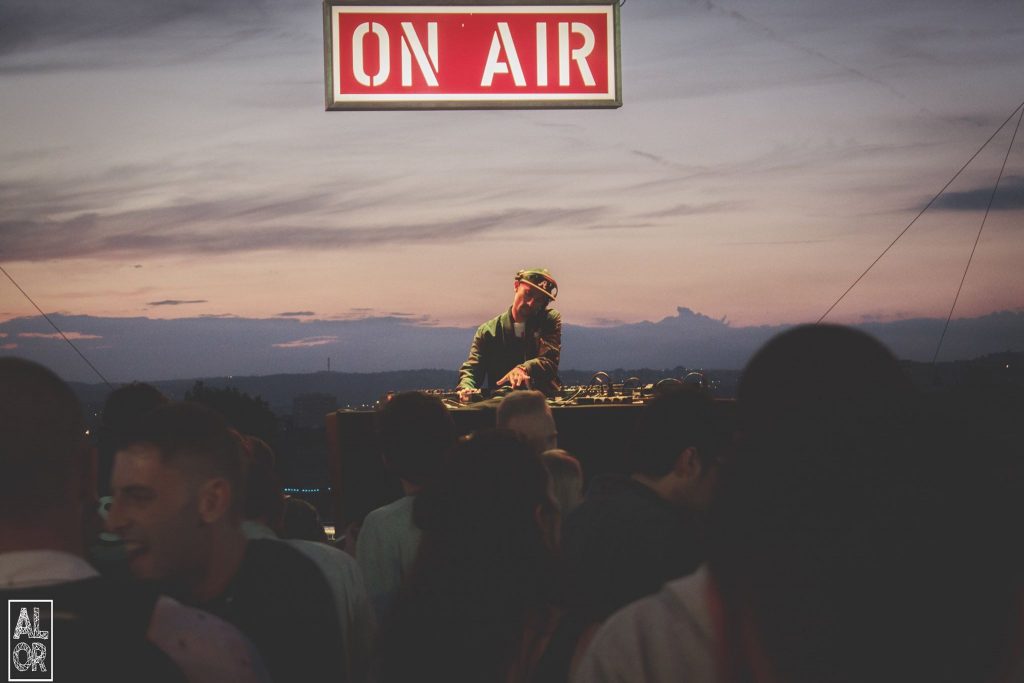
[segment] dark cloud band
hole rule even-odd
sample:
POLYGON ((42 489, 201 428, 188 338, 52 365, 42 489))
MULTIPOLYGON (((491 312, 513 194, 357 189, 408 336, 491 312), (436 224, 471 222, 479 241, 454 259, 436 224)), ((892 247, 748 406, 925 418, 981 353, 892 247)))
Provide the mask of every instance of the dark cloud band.
POLYGON ((1010 176, 1001 181, 994 197, 992 187, 982 187, 964 191, 946 193, 935 202, 935 208, 957 211, 984 211, 992 200, 991 209, 995 211, 1014 211, 1024 209, 1024 176, 1010 176))
POLYGON ((163 300, 161 301, 147 302, 146 306, 172 306, 207 303, 207 300, 163 300))

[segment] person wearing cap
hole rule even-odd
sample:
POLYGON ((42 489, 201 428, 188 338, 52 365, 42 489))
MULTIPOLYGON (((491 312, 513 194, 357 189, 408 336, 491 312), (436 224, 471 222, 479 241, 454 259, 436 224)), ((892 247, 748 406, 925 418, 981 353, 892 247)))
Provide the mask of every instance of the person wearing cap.
POLYGON ((561 387, 558 375, 561 341, 561 320, 559 312, 547 307, 557 296, 557 283, 546 268, 519 271, 514 278, 514 299, 508 310, 480 326, 475 334, 467 359, 460 369, 459 394, 461 400, 466 401, 489 381, 492 387, 532 388, 550 396, 561 387))

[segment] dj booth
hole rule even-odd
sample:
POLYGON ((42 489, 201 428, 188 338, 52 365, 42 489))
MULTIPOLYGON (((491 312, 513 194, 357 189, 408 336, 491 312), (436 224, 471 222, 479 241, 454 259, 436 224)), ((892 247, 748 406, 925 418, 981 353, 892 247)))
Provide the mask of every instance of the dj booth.
MULTIPOLYGON (((376 413, 371 410, 339 410, 327 415, 328 465, 335 524, 340 529, 352 522, 360 522, 368 512, 400 497, 402 493, 398 479, 384 469, 375 432, 376 413)), ((610 398, 606 401, 550 401, 558 433, 558 446, 566 450, 580 461, 586 482, 596 475, 617 472, 627 472, 626 456, 635 446, 635 423, 643 408, 643 400, 619 401, 610 398)), ((446 400, 459 434, 466 434, 481 428, 494 427, 496 408, 500 400, 496 398, 456 408, 454 402, 446 400)), ((725 421, 732 422, 735 405, 732 400, 715 400, 716 410, 725 421)))

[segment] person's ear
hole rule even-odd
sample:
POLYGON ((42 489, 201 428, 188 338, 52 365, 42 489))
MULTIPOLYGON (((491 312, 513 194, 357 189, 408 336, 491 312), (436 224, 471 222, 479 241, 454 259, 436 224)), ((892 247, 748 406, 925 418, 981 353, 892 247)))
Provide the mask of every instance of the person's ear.
POLYGON ((206 525, 216 522, 227 514, 231 507, 233 492, 230 484, 225 478, 213 478, 204 482, 200 489, 198 499, 198 510, 200 518, 206 525))
POLYGON ((677 476, 684 479, 692 481, 699 479, 702 473, 701 463, 698 455, 696 447, 690 446, 681 451, 677 457, 674 469, 677 476))

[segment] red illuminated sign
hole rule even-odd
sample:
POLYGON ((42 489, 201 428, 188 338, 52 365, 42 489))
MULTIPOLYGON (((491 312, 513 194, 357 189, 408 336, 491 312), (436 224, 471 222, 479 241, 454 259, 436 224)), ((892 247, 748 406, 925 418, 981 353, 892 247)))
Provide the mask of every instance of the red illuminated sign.
POLYGON ((401 5, 349 4, 336 0, 324 0, 326 109, 621 107, 618 38, 618 4, 531 5, 401 5))

